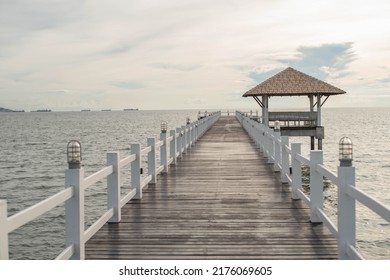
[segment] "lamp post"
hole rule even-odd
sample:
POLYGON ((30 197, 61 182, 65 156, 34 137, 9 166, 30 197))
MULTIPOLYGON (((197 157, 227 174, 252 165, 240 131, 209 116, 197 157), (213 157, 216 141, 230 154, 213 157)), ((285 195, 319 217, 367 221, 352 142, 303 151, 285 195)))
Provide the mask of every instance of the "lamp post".
POLYGON ((351 139, 347 137, 344 137, 340 139, 339 144, 339 156, 340 166, 347 167, 348 167, 352 166, 353 154, 353 147, 351 139))
POLYGON ((167 122, 166 121, 162 121, 161 124, 161 133, 164 133, 164 135, 167 131, 167 122))
POLYGON ((348 194, 348 189, 355 188, 356 180, 355 169, 352 165, 353 155, 352 143, 351 139, 347 137, 342 137, 339 142, 339 155, 340 165, 338 168, 338 198, 337 209, 338 213, 337 217, 338 223, 338 247, 339 259, 351 259, 350 255, 348 254, 349 246, 355 247, 356 243, 356 200, 348 194))
POLYGON ((274 134, 276 141, 274 141, 275 145, 274 149, 275 158, 274 171, 276 172, 280 172, 281 170, 280 166, 282 165, 282 159, 281 146, 279 140, 281 141, 280 122, 279 120, 275 120, 274 125, 274 134))
POLYGON ((280 124, 279 120, 275 120, 274 125, 274 130, 276 131, 280 131, 280 124))
POLYGON ((161 124, 161 129, 160 140, 163 141, 163 144, 160 149, 160 155, 161 165, 165 166, 164 167, 163 172, 166 173, 168 172, 168 166, 169 168, 168 159, 168 150, 167 145, 168 147, 167 138, 167 123, 166 121, 162 121, 161 124))
POLYGON ((84 190, 83 185, 84 175, 84 171, 81 167, 81 145, 79 141, 75 140, 70 140, 67 145, 67 156, 68 168, 65 172, 65 188, 73 188, 73 196, 65 202, 65 225, 66 247, 74 245, 74 252, 70 259, 85 259, 85 253, 84 230, 85 225, 84 208, 84 190))
POLYGON ((67 156, 68 168, 71 169, 80 169, 81 163, 81 145, 79 141, 75 140, 72 140, 68 142, 67 147, 67 156))

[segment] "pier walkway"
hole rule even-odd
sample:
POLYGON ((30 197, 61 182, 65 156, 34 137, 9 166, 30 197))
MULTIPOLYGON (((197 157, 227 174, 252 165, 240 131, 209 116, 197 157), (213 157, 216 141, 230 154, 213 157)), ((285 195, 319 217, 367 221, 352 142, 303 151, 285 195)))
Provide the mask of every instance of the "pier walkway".
POLYGON ((301 200, 292 200, 290 187, 280 181, 235 117, 220 117, 211 129, 178 160, 178 164, 170 166, 169 174, 160 175, 155 185, 150 185, 144 189, 142 200, 132 200, 122 208, 122 219, 120 223, 104 225, 85 245, 85 259, 337 259, 337 242, 324 224, 311 224, 310 219, 310 210, 301 200))

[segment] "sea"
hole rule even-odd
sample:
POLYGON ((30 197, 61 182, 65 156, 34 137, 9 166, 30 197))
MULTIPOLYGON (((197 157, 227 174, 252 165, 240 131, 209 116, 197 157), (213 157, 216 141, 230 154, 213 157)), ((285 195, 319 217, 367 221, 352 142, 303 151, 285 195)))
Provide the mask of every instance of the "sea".
MULTIPOLYGON (((34 112, 0 113, 0 199, 7 200, 8 216, 13 215, 51 196, 64 188, 64 174, 67 167, 66 147, 69 140, 79 140, 82 147, 82 165, 87 176, 106 166, 106 152, 117 150, 122 158, 130 154, 130 145, 137 142, 146 147, 147 137, 159 137, 161 121, 167 121, 169 130, 185 125, 186 119, 197 120, 198 110, 163 110, 149 111, 93 111, 71 112, 34 112)), ((356 187, 377 198, 386 205, 390 205, 390 108, 324 108, 322 114, 322 123, 325 128, 325 138, 323 142, 324 162, 335 173, 339 164, 338 157, 338 141, 346 135, 353 140, 353 164, 356 168, 356 187)), ((64 204, 9 234, 10 259, 42 260, 55 258, 65 247, 64 204)), ((390 224, 368 209, 357 203, 357 248, 366 259, 390 259, 390 224)), ((85 210, 86 228, 106 211, 106 182, 100 182, 86 191, 85 210)), ((337 199, 337 187, 327 182, 325 186, 325 211, 336 223, 337 199)), ((290 138, 290 143, 302 143, 303 154, 308 155, 310 146, 308 137, 290 138)), ((124 182, 123 193, 128 189, 129 182, 124 182)))

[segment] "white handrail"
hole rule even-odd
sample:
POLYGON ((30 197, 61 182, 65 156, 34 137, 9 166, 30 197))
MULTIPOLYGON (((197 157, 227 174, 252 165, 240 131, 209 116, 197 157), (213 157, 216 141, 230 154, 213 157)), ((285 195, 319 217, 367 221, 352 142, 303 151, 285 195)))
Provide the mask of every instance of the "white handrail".
POLYGON ((121 160, 120 161, 120 168, 121 168, 128 165, 129 164, 133 162, 136 158, 137 157, 133 154, 131 155, 130 155, 121 160))
POLYGON ((351 259, 358 260, 364 260, 364 257, 357 251, 356 247, 348 243, 346 246, 347 248, 347 253, 350 257, 351 259))
POLYGON ((299 196, 302 198, 305 203, 305 204, 309 206, 311 205, 311 201, 309 197, 300 189, 297 190, 299 196))
POLYGON ((350 185, 347 185, 345 190, 347 194, 367 207, 384 219, 388 222, 390 222, 390 208, 377 200, 364 192, 350 185))
POLYGON ((163 171, 164 167, 162 164, 161 166, 159 166, 156 170, 156 174, 159 174, 163 171))
POLYGON ((302 164, 307 165, 309 166, 310 164, 310 159, 307 158, 302 155, 298 154, 295 156, 296 159, 302 163, 302 164))
POLYGON ((325 166, 321 164, 319 164, 316 166, 316 170, 320 173, 325 177, 329 179, 333 184, 337 185, 339 184, 337 175, 331 171, 325 166))
POLYGON ((326 225, 327 227, 333 235, 337 238, 338 234, 337 228, 334 224, 322 209, 317 208, 317 214, 320 218, 326 225))
POLYGON ((151 150, 152 152, 152 147, 150 146, 147 147, 141 150, 141 155, 144 155, 150 152, 151 150))
MULTIPOLYGON (((184 152, 202 136, 218 119, 222 113, 217 112, 211 114, 204 118, 196 121, 184 128, 179 129, 179 134, 172 130, 171 135, 141 150, 140 148, 135 152, 119 161, 119 153, 108 153, 107 166, 87 177, 84 177, 84 172, 82 168, 73 172, 66 172, 66 184, 67 188, 48 198, 10 217, 7 217, 7 206, 6 201, 0 199, 0 259, 8 259, 8 234, 27 223, 65 202, 66 204, 66 212, 73 215, 66 215, 66 223, 71 222, 71 225, 66 225, 67 233, 69 230, 71 236, 67 236, 67 240, 75 238, 64 250, 55 258, 59 260, 75 258, 84 258, 84 250, 85 242, 89 240, 101 227, 111 219, 116 220, 113 222, 120 222, 120 209, 128 202, 134 198, 138 199, 142 198, 142 188, 149 184, 157 174, 168 170, 167 165, 176 164, 176 158, 184 152), (84 191, 89 187, 101 181, 107 177, 108 201, 112 206, 85 231, 84 228, 84 208, 84 191), (169 156, 166 149, 165 152, 168 158, 155 169, 154 173, 148 175, 141 182, 141 176, 140 171, 142 167, 141 159, 141 155, 161 150, 167 147, 174 147, 169 156), (120 169, 131 164, 132 181, 131 185, 132 189, 124 197, 120 198, 120 169), (181 152, 176 152, 176 147, 180 147, 181 152), (75 220, 74 214, 80 218, 80 220, 75 220), (180 146, 176 146, 177 142, 180 142, 180 146), (140 168, 135 171, 133 167, 140 168), (81 209, 73 209, 78 207, 81 209)), ((137 148, 140 144, 135 144, 131 146, 137 148)))
POLYGON ((163 147, 164 141, 159 141, 157 142, 156 142, 155 146, 156 144, 156 148, 160 148, 162 145, 163 147))
POLYGON ((107 223, 109 219, 113 216, 114 212, 114 209, 112 208, 107 211, 96 221, 85 231, 84 236, 84 242, 87 242, 103 225, 107 223))
POLYGON ((292 177, 290 175, 286 174, 286 179, 288 184, 291 185, 292 185, 292 177))
POLYGON ((74 245, 71 245, 69 246, 60 253, 55 259, 56 260, 69 260, 72 256, 74 253, 74 245))
MULTIPOLYGON (((322 221, 328 228, 333 235, 338 239, 339 245, 339 258, 363 259, 355 246, 355 222, 356 210, 354 204, 349 200, 358 201, 390 223, 390 208, 364 192, 349 183, 355 181, 355 173, 353 167, 344 167, 336 174, 327 168, 322 162, 322 151, 312 151, 309 159, 298 153, 294 153, 288 144, 283 144, 283 138, 278 135, 276 131, 272 132, 269 128, 237 111, 236 117, 244 128, 260 148, 264 156, 275 160, 274 165, 274 171, 281 171, 282 181, 291 185, 299 181, 299 186, 294 188, 292 193, 293 199, 299 198, 303 199, 306 204, 311 207, 311 218, 312 222, 322 221), (344 193, 344 196, 338 196, 338 227, 334 224, 322 209, 323 199, 318 191, 320 189, 323 193, 323 181, 320 177, 325 177, 338 187, 340 193, 344 193), (300 179, 301 174, 289 174, 286 169, 291 159, 309 167, 311 176, 310 185, 310 197, 305 194, 300 187, 302 183, 300 179), (344 225, 344 221, 350 224, 348 226, 344 225), (295 178, 294 176, 299 176, 299 179, 295 178), (352 236, 343 236, 347 234, 352 236), (279 156, 284 153, 284 156, 279 156)), ((302 168, 296 165, 292 168, 302 168)))
POLYGON ((91 175, 87 177, 83 180, 84 190, 98 182, 102 180, 108 176, 113 173, 113 168, 112 166, 109 166, 105 167, 91 175))
POLYGON ((133 189, 121 199, 120 204, 120 208, 121 208, 131 200, 136 194, 136 189, 133 189))
POLYGON ((63 203, 73 196, 73 188, 69 188, 63 190, 56 194, 20 212, 8 218, 8 224, 7 228, 8 232, 11 232, 27 223, 32 221, 42 215, 63 203))
POLYGON ((143 188, 147 186, 152 179, 152 175, 150 175, 148 176, 142 180, 141 184, 141 188, 143 188))

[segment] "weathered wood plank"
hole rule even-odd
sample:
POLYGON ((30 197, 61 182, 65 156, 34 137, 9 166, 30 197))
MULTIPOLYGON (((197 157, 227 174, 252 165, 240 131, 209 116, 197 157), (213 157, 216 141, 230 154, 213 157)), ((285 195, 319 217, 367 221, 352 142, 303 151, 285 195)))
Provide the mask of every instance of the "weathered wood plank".
POLYGON ((122 208, 122 222, 118 224, 106 224, 86 245, 86 259, 333 259, 337 258, 337 242, 323 225, 314 225, 309 222, 310 212, 302 202, 291 200, 291 190, 286 185, 282 185, 247 134, 233 117, 221 117, 219 121, 208 131, 198 143, 185 153, 176 166, 171 166, 168 174, 159 176, 157 184, 145 188, 142 200, 132 201, 122 208))

